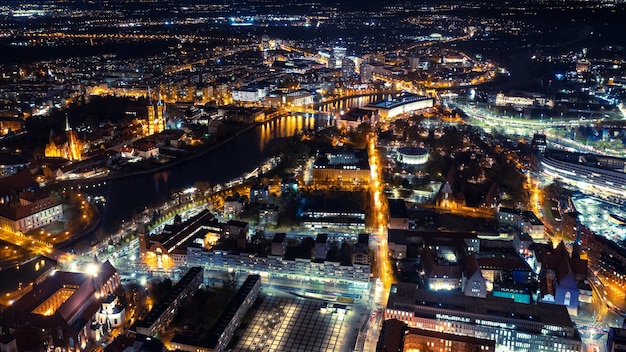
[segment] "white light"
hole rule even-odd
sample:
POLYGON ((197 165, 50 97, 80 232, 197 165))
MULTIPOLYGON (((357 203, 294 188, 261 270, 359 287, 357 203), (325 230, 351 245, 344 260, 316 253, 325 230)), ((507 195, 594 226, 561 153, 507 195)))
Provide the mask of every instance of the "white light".
POLYGON ((93 277, 95 277, 98 275, 99 267, 100 266, 95 263, 91 263, 87 265, 85 269, 85 274, 87 274, 93 277))

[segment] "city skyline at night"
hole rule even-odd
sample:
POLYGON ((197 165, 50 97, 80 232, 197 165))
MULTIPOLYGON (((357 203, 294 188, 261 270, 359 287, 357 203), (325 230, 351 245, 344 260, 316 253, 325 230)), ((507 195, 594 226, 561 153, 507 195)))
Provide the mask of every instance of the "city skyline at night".
POLYGON ((0 352, 253 351, 577 351, 612 352, 624 347, 626 307, 626 46, 624 1, 377 1, 189 0, 27 1, 0 1, 0 352))

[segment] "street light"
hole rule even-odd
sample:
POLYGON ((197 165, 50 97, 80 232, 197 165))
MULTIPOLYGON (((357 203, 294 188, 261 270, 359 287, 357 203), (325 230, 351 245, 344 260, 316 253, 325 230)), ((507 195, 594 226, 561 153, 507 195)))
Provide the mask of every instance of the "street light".
POLYGON ((96 277, 98 273, 99 269, 99 265, 95 263, 91 263, 87 265, 85 269, 85 274, 90 275, 88 276, 96 277))

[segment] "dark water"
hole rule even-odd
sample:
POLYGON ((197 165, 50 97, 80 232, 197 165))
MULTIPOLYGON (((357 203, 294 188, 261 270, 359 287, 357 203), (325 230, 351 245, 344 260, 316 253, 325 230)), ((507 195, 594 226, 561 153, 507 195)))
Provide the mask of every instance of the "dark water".
MULTIPOLYGON (((123 220, 130 218, 133 214, 170 199, 171 191, 191 186, 200 181, 207 181, 212 185, 226 182, 239 177, 252 170, 274 155, 274 150, 290 141, 292 137, 304 131, 319 129, 334 124, 333 120, 327 118, 327 114, 321 112, 317 114, 302 114, 287 116, 265 123, 241 135, 236 139, 197 158, 163 171, 109 181, 105 186, 85 191, 93 196, 103 195, 107 201, 102 213, 102 227, 110 231, 123 220)), ((329 103, 329 107, 321 107, 321 110, 342 110, 362 106, 380 97, 367 96, 329 103)))

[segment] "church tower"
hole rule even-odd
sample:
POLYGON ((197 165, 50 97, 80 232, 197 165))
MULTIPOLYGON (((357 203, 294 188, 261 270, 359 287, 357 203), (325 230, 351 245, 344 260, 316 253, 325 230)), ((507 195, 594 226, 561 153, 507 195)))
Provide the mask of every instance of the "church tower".
POLYGON ((153 135, 155 132, 155 122, 156 118, 155 113, 155 109, 152 103, 151 96, 151 91, 149 86, 148 89, 148 98, 149 100, 147 108, 148 110, 148 116, 147 120, 148 126, 148 135, 153 135))
POLYGON ((56 141, 52 130, 51 133, 49 143, 45 147, 44 155, 47 157, 54 157, 63 158, 72 161, 80 161, 82 158, 82 152, 85 144, 79 139, 77 133, 70 128, 68 117, 66 113, 65 122, 65 141, 56 141))
POLYGON ((83 145, 82 141, 78 137, 75 131, 73 131, 69 124, 69 120, 66 113, 66 126, 65 128, 67 143, 66 145, 65 158, 74 161, 80 161, 82 158, 82 153, 83 145))
POLYGON ((154 128, 156 133, 162 132, 165 128, 165 122, 166 122, 164 114, 165 108, 165 106, 161 99, 161 95, 159 92, 159 99, 156 106, 156 115, 155 126, 154 128))

